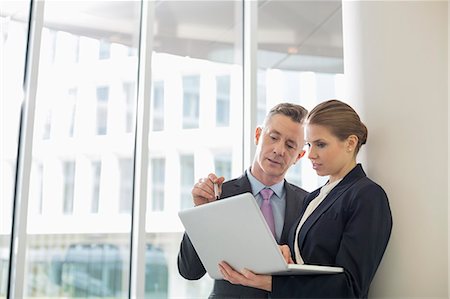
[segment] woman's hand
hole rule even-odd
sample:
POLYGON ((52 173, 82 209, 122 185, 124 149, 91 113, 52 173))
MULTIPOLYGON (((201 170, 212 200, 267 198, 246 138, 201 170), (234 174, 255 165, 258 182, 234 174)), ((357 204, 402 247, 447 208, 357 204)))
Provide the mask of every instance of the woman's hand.
POLYGON ((294 262, 291 256, 291 252, 289 247, 287 246, 289 245, 279 245, 279 248, 286 262, 286 263, 290 264, 294 264, 294 262))
POLYGON ((223 278, 233 284, 238 284, 251 287, 257 288, 271 292, 272 290, 272 276, 268 275, 259 275, 254 273, 247 269, 243 269, 241 273, 233 269, 230 265, 223 261, 223 262, 219 263, 219 269, 223 276, 223 278))

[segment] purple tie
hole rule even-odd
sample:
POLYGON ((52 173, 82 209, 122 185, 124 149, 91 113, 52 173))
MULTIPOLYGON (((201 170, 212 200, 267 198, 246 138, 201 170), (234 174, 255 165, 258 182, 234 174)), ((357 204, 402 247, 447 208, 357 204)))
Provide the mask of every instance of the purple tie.
POLYGON ((261 197, 262 195, 263 201, 261 207, 262 214, 263 214, 268 225, 273 235, 275 236, 275 229, 274 218, 271 204, 269 200, 273 193, 273 189, 269 189, 265 188, 267 189, 262 189, 260 192, 261 197))

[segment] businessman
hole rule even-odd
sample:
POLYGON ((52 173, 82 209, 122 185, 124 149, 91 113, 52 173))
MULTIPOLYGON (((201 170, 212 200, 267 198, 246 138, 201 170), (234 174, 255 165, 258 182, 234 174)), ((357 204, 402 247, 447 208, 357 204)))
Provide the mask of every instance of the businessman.
MULTIPOLYGON (((256 127, 254 139, 257 146, 252 165, 238 178, 225 182, 223 177, 218 178, 215 174, 209 174, 207 178, 200 179, 194 186, 192 190, 193 201, 195 206, 206 204, 217 199, 214 193, 214 184, 218 184, 221 199, 247 192, 252 192, 263 211, 268 205, 270 212, 266 219, 279 245, 288 243, 288 234, 290 229, 297 217, 304 199, 309 194, 304 190, 287 182, 285 176, 288 169, 298 161, 304 154, 304 121, 307 115, 307 110, 299 105, 288 103, 281 103, 272 108, 266 116, 262 126, 256 127)), ((204 276, 206 272, 186 232, 182 240, 178 257, 178 267, 180 275, 189 280, 197 280, 204 276)), ((224 280, 215 280, 213 289, 209 298, 267 298, 267 291, 239 285, 234 285, 224 280)))

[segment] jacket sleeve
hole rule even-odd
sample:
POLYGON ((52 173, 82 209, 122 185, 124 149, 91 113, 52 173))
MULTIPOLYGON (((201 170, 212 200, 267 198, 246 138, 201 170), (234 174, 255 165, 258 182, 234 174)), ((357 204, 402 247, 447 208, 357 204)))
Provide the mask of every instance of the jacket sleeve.
POLYGON ((189 238, 186 233, 184 233, 177 259, 178 269, 180 275, 186 279, 191 280, 197 280, 205 275, 206 271, 202 263, 189 238))
MULTIPOLYGON (((386 193, 380 188, 371 186, 360 190, 355 194, 349 194, 350 198, 344 212, 346 221, 341 236, 341 240, 336 252, 332 254, 335 258, 335 265, 343 267, 345 272, 338 274, 302 276, 273 276, 271 297, 276 298, 292 297, 311 298, 367 298, 369 287, 384 253, 391 233, 392 220, 386 193)), ((309 250, 321 251, 320 244, 316 244, 309 250)), ((320 232, 321 236, 325 237, 327 233, 323 228, 320 232)), ((313 234, 309 241, 313 243, 317 241, 313 234)))

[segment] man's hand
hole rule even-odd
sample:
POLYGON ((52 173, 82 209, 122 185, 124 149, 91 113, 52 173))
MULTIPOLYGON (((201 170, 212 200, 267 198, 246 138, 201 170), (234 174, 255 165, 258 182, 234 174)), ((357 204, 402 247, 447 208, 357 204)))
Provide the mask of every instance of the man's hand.
POLYGON ((210 173, 207 178, 201 178, 194 186, 191 192, 195 206, 201 205, 206 203, 211 202, 216 200, 214 189, 214 184, 217 184, 219 193, 219 197, 222 192, 222 185, 224 181, 224 177, 217 177, 214 173, 210 173))
POLYGON ((242 272, 238 272, 231 267, 230 265, 223 261, 219 263, 219 269, 224 279, 228 281, 233 284, 238 284, 251 287, 257 288, 271 292, 272 290, 272 275, 258 275, 247 269, 242 270, 242 272))

